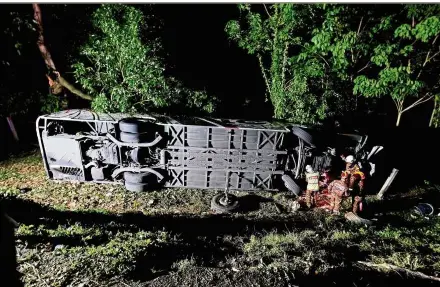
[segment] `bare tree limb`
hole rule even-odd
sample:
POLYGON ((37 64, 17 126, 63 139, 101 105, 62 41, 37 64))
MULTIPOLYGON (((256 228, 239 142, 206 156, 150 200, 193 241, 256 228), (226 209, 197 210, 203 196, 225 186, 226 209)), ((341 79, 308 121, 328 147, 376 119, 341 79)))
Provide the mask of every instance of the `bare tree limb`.
POLYGON ((434 122, 435 116, 437 112, 437 106, 438 104, 437 97, 434 101, 434 105, 431 115, 429 123, 429 127, 432 127, 434 122))
POLYGON ((437 40, 439 36, 438 34, 434 39, 432 43, 433 46, 437 40))
POLYGON ((435 281, 440 281, 440 278, 432 276, 430 276, 420 272, 414 271, 404 268, 389 264, 385 263, 377 264, 369 262, 361 261, 357 261, 357 263, 368 267, 377 269, 382 270, 390 270, 398 272, 406 273, 415 277, 435 281))
POLYGON ((34 21, 37 25, 36 29, 38 34, 37 45, 49 71, 54 73, 57 75, 57 79, 56 79, 59 83, 61 85, 77 96, 87 100, 91 100, 93 99, 90 95, 85 94, 75 87, 60 75, 60 74, 57 70, 50 53, 45 44, 43 30, 42 13, 39 4, 35 3, 32 5, 34 12, 34 21))
POLYGON ((364 17, 362 16, 359 24, 357 32, 357 36, 359 36, 362 24, 363 20, 364 17))
POLYGON ((397 110, 399 107, 397 101, 392 97, 391 97, 393 101, 396 106, 397 110))
POLYGON ((94 99, 90 96, 84 93, 71 84, 66 80, 57 72, 56 72, 58 76, 58 80, 60 84, 71 92, 71 93, 76 95, 84 99, 92 101, 94 99))
POLYGON ((263 5, 267 14, 269 17, 270 19, 271 17, 271 16, 266 6, 267 5, 263 3, 263 5))
POLYGON ((416 78, 416 80, 421 76, 423 69, 428 61, 430 53, 431 53, 431 50, 429 50, 426 56, 424 63, 423 63, 421 68, 416 78))
POLYGON ((257 54, 257 57, 259 61, 259 63, 262 73, 266 86, 268 92, 270 96, 272 95, 271 92, 270 86, 266 73, 263 63, 262 58, 260 54, 257 54))
MULTIPOLYGON (((419 78, 422 73, 423 69, 426 65, 429 62, 433 59, 438 55, 440 54, 440 45, 439 47, 439 51, 432 56, 430 58, 429 56, 432 50, 429 50, 426 56, 424 63, 423 63, 421 68, 416 78, 417 79, 419 78)), ((434 39, 433 44, 434 44, 437 39, 438 36, 434 39)))
POLYGON ((429 58, 428 61, 429 62, 439 54, 440 54, 440 48, 439 46, 439 51, 429 58))
POLYGON ((359 73, 370 66, 371 62, 369 61, 365 66, 356 72, 357 73, 359 73))
POLYGON ((409 106, 402 110, 402 113, 418 105, 428 101, 432 99, 435 96, 431 95, 429 97, 427 93, 426 95, 425 95, 409 106))

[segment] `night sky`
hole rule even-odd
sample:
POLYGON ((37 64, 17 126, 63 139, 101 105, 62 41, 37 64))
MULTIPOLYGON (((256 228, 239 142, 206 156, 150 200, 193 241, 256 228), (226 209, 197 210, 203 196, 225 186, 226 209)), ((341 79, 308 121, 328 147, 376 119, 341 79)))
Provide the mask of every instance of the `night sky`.
POLYGON ((244 110, 249 117, 271 117, 271 105, 264 102, 265 86, 259 68, 257 59, 229 40, 224 29, 228 20, 239 18, 239 12, 235 4, 207 4, 203 5, 185 4, 183 5, 156 5, 155 9, 164 23, 163 39, 164 47, 169 55, 168 61, 172 68, 171 73, 191 87, 197 89, 206 89, 208 94, 217 96, 222 100, 222 104, 217 112, 224 117, 242 116, 244 110), (251 99, 251 104, 242 109, 242 104, 251 99))

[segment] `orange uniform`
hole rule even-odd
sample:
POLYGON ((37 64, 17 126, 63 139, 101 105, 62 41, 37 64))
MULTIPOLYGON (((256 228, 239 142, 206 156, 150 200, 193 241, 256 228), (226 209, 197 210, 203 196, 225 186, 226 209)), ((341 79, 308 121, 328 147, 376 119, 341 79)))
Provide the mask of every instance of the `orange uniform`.
POLYGON ((348 190, 348 187, 346 183, 344 178, 340 179, 342 180, 335 180, 330 183, 328 187, 328 192, 330 193, 331 197, 331 208, 329 209, 335 213, 339 213, 340 205, 342 201, 342 196, 346 195, 348 190))
POLYGON ((348 186, 350 191, 354 192, 355 193, 351 195, 354 196, 353 205, 353 213, 357 213, 360 204, 363 198, 364 182, 365 178, 365 174, 362 172, 357 164, 353 164, 347 163, 345 173, 344 171, 345 178, 346 176, 345 182, 348 186), (356 186, 356 182, 357 184, 357 188, 355 188, 356 186), (356 189, 355 191, 353 190, 356 189))

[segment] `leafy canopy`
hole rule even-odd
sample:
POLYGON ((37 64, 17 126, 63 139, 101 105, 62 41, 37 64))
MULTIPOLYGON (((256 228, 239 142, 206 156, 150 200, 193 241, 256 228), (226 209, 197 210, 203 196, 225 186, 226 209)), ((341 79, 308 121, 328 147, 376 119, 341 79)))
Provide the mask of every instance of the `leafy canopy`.
POLYGON ((273 105, 276 118, 282 118, 302 123, 314 123, 336 114, 343 114, 347 111, 356 109, 356 104, 352 96, 353 79, 357 71, 366 64, 366 56, 370 47, 367 43, 365 34, 358 31, 360 14, 364 8, 353 9, 347 6, 335 5, 310 5, 274 4, 258 12, 254 11, 254 6, 246 5, 240 6, 240 10, 246 15, 239 20, 232 20, 226 25, 226 30, 231 40, 236 41, 240 47, 257 56, 259 60, 263 76, 266 80, 267 90, 273 105))
POLYGON ((440 7, 436 5, 406 5, 402 11, 394 14, 392 18, 382 18, 382 24, 376 27, 376 34, 384 39, 382 43, 375 47, 371 56, 371 61, 378 73, 369 75, 362 75, 356 78, 353 92, 368 97, 377 97, 390 96, 396 105, 398 115, 397 126, 400 122, 400 117, 402 113, 420 104, 429 100, 439 93, 440 81, 438 76, 439 66, 435 63, 440 53, 440 41, 437 40, 440 34, 440 7), (416 98, 409 104, 404 105, 411 98, 416 98))
POLYGON ((438 83, 438 69, 434 61, 439 54, 439 5, 402 5, 395 7, 368 5, 307 5, 281 4, 253 6, 247 4, 238 6, 241 12, 241 19, 229 21, 226 27, 227 36, 251 55, 255 55, 259 61, 261 69, 274 110, 275 117, 302 123, 314 123, 331 116, 347 116, 348 111, 358 113, 369 110, 376 98, 390 96, 395 101, 399 115, 403 112, 429 99, 437 93, 438 83), (410 98, 415 98, 410 105, 404 106, 404 101, 410 98))
POLYGON ((153 37, 153 27, 148 27, 146 20, 141 11, 132 6, 126 5, 102 5, 93 15, 92 22, 96 30, 90 37, 88 42, 79 51, 84 58, 73 65, 75 78, 88 93, 95 96, 92 106, 95 111, 118 112, 137 112, 161 109, 182 104, 190 109, 212 112, 214 107, 214 100, 201 91, 193 92, 186 88, 179 82, 173 78, 165 77, 165 67, 159 55, 161 44, 159 40, 153 37))
POLYGON ((225 29, 230 39, 236 42, 238 46, 244 49, 250 54, 256 56, 259 62, 262 74, 266 84, 267 92, 273 105, 275 118, 286 119, 301 123, 313 123, 325 116, 326 108, 326 102, 310 88, 308 75, 312 72, 317 78, 323 75, 311 67, 298 67, 292 53, 303 40, 300 36, 313 21, 315 7, 310 5, 277 4, 265 7, 263 11, 256 10, 264 6, 252 6, 248 4, 238 5, 242 16, 239 20, 232 20, 228 22, 225 29))

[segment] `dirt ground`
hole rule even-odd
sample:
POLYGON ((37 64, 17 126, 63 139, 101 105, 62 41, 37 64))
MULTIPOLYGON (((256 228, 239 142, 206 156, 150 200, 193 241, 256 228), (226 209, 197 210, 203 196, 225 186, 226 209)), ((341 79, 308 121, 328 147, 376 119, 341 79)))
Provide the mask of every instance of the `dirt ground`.
POLYGON ((40 155, 35 152, 0 162, 0 199, 6 213, 20 224, 15 230, 18 269, 24 286, 297 286, 329 284, 333 286, 388 286, 402 282, 406 284, 436 285, 440 271, 440 220, 438 216, 426 217, 412 215, 410 209, 419 202, 439 202, 439 186, 426 182, 417 187, 396 191, 383 201, 376 201, 373 196, 367 198, 366 215, 373 220, 373 225, 358 225, 347 222, 343 216, 331 216, 322 210, 290 212, 289 207, 294 197, 284 192, 275 193, 265 192, 235 192, 243 206, 240 212, 224 215, 210 212, 210 200, 219 190, 165 189, 143 193, 126 192, 121 186, 83 183, 53 182, 46 179, 40 155))

